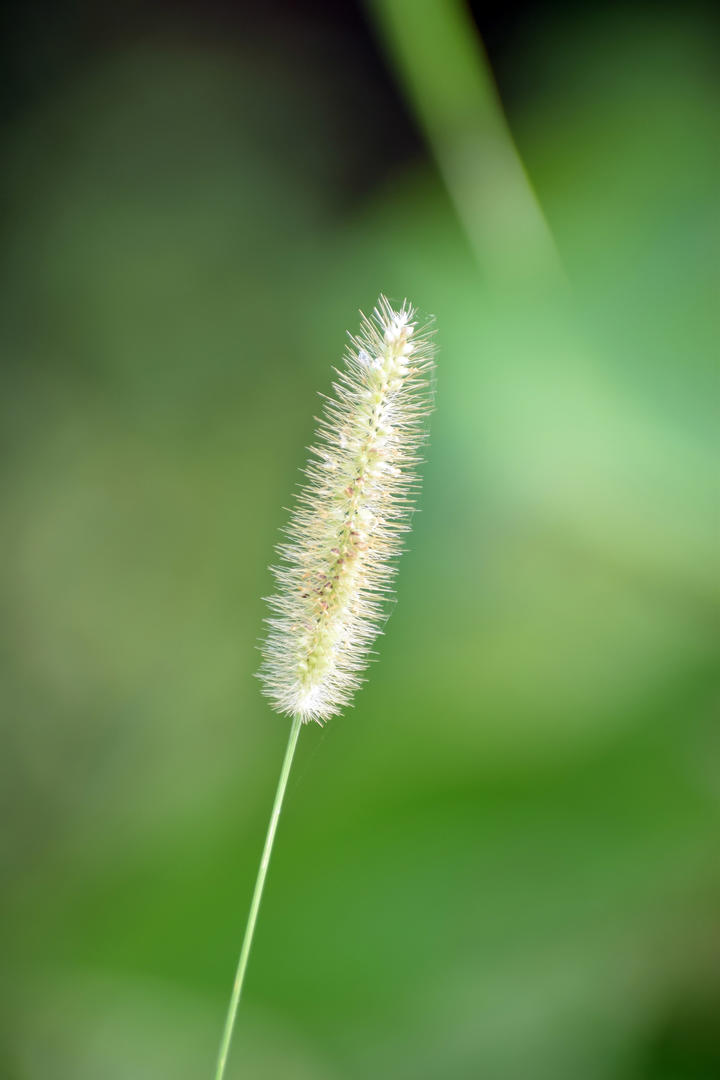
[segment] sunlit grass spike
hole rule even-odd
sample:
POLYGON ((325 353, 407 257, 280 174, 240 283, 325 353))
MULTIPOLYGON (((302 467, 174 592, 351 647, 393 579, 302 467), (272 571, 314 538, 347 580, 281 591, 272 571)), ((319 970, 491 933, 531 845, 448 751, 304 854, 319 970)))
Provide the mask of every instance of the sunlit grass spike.
POLYGON ((394 560, 401 550, 403 533, 408 530, 417 480, 418 453, 425 436, 425 419, 431 408, 434 343, 430 326, 419 327, 415 309, 406 302, 397 310, 381 295, 371 318, 363 317, 359 336, 351 337, 344 367, 333 386, 335 396, 326 399, 306 473, 308 481, 298 498, 287 531, 287 541, 279 546, 280 565, 274 569, 278 592, 268 600, 271 612, 260 674, 265 690, 277 711, 322 723, 348 705, 360 683, 374 640, 385 617, 394 571, 394 560))

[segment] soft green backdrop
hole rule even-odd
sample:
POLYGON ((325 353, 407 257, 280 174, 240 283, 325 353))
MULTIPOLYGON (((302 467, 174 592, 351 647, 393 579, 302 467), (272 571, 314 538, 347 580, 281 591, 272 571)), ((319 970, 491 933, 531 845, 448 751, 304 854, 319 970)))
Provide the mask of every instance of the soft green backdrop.
MULTIPOLYGON (((312 418, 345 336, 381 291, 437 315, 440 352, 437 402, 420 514, 399 576, 399 599, 367 686, 345 718, 302 732, 228 1072, 234 1078, 449 1080, 709 1080, 720 1075, 720 830, 718 452, 720 85, 710 16, 662 14, 557 24, 516 54, 537 91, 510 122, 566 267, 568 289, 542 272, 493 276, 480 267, 428 154, 395 167, 369 195, 344 206, 332 198, 336 162, 352 162, 352 133, 342 126, 341 57, 299 73, 288 42, 244 55, 163 35, 90 65, 6 132, 8 217, 2 260, 3 715, 0 1077, 11 1080, 189 1080, 210 1075, 287 728, 265 705, 254 677, 271 553, 312 431, 312 418)), ((452 81, 453 55, 439 57, 452 81)))

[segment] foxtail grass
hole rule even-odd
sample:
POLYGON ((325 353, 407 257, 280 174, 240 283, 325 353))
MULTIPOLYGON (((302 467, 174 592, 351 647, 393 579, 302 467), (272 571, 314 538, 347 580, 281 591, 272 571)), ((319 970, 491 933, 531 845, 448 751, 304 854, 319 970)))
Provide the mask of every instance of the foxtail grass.
POLYGON ((278 552, 278 564, 273 570, 277 591, 267 600, 270 609, 259 677, 275 710, 292 718, 290 733, 251 903, 217 1062, 215 1080, 223 1079, 273 845, 301 726, 311 721, 322 724, 351 704, 372 653, 372 647, 388 614, 398 559, 411 523, 419 481, 420 451, 426 437, 426 420, 432 408, 435 350, 432 321, 421 323, 415 309, 406 301, 397 309, 382 295, 370 317, 363 316, 358 336, 351 336, 344 363, 333 385, 333 396, 326 397, 306 473, 307 482, 298 496, 278 552))

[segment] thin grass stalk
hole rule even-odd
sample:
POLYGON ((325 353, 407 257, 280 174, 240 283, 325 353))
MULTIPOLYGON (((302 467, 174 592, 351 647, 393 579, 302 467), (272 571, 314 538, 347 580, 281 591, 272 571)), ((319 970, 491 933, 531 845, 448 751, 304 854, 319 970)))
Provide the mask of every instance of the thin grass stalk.
POLYGON ((302 723, 301 717, 297 716, 293 718, 286 751, 276 792, 263 851, 256 880, 230 1000, 217 1060, 215 1080, 223 1080, 254 935, 259 911, 283 801, 302 723))

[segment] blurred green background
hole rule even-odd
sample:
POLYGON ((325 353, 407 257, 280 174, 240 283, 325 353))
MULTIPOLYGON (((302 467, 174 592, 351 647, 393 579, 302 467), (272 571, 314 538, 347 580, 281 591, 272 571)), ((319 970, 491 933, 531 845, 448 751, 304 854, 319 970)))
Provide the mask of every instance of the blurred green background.
POLYGON ((326 8, 322 3, 101 5, 77 2, 16 6, 4 34, 1 308, 2 392, 2 841, 0 1077, 4 1080, 176 1080, 210 1077, 287 730, 253 680, 274 544, 344 335, 382 291, 438 316, 438 397, 421 506, 399 579, 399 599, 368 683, 347 716, 301 734, 227 1076, 296 1080, 383 1077, 419 1080, 707 1080, 720 1076, 720 693, 717 429, 720 277, 720 81, 718 21, 710 6, 476 5, 473 13, 440 0, 326 8), (565 267, 530 233, 540 220, 482 83, 478 29, 486 43, 514 137, 565 267))

